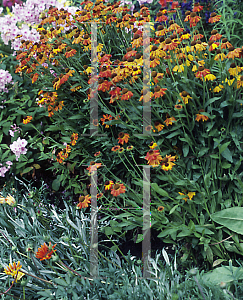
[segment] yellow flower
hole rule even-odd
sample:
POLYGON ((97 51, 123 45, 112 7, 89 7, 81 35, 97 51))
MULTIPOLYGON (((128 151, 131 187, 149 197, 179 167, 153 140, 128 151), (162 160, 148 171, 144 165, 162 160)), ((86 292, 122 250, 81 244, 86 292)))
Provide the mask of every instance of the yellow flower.
POLYGON ((9 193, 8 195, 5 200, 7 201, 5 202, 11 206, 13 206, 16 202, 16 201, 9 193))
POLYGON ((6 202, 6 198, 2 197, 1 195, 0 198, 0 204, 4 204, 6 202))
POLYGON ((215 93, 217 92, 217 93, 221 91, 224 87, 224 86, 220 84, 221 85, 216 86, 213 90, 214 94, 215 93))
POLYGON ((187 194, 189 198, 189 200, 193 200, 192 199, 195 195, 197 193, 193 192, 190 192, 187 194))
POLYGON ((216 78, 216 76, 210 73, 211 74, 208 74, 204 77, 206 81, 209 80, 215 80, 216 78))
POLYGON ((17 266, 15 262, 11 265, 11 262, 5 269, 4 267, 4 272, 8 275, 10 275, 15 278, 17 274, 16 282, 22 278, 25 274, 21 272, 20 271, 21 267, 22 269, 22 264, 21 266, 19 260, 17 264, 17 266))

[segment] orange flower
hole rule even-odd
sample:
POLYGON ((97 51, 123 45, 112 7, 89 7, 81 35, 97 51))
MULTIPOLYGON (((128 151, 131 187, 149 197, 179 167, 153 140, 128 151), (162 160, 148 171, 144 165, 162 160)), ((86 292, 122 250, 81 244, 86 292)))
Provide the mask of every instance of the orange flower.
POLYGON ((90 198, 91 200, 91 196, 87 195, 85 196, 80 196, 79 199, 79 203, 78 203, 76 208, 79 209, 88 207, 88 204, 91 203, 90 198))
POLYGON ((118 151, 120 149, 120 145, 117 145, 115 146, 110 150, 115 152, 118 151))
POLYGON ((30 123, 32 119, 32 116, 28 116, 24 118, 23 119, 23 123, 26 124, 30 123))
POLYGON ((101 117, 102 125, 105 125, 105 128, 110 128, 108 127, 113 125, 110 125, 104 123, 107 121, 111 121, 112 120, 112 116, 107 114, 102 116, 104 117, 102 119, 101 117))
POLYGON ((202 120, 203 122, 208 120, 210 118, 205 115, 201 114, 201 112, 206 112, 202 109, 200 109, 199 112, 199 114, 197 114, 196 121, 200 122, 198 121, 202 120))
POLYGON ((118 143, 122 144, 123 146, 124 142, 127 143, 128 143, 129 137, 130 137, 129 134, 121 132, 120 132, 118 136, 118 143))
POLYGON ((165 41, 165 44, 163 48, 164 51, 171 50, 173 50, 177 48, 178 44, 174 42, 169 38, 168 37, 165 41))
POLYGON ((173 117, 168 117, 164 122, 166 125, 167 126, 171 125, 177 120, 173 117))
POLYGON ((161 160, 162 160, 162 158, 159 152, 159 150, 154 150, 152 149, 148 151, 145 157, 146 160, 148 160, 148 164, 153 166, 154 167, 158 166, 159 165, 161 160))
POLYGON ((127 188, 123 185, 125 184, 120 183, 116 183, 112 188, 111 190, 111 194, 116 197, 117 196, 121 194, 121 193, 125 193, 126 189, 127 188))
POLYGON ((160 206, 156 209, 161 212, 164 210, 164 207, 162 206, 160 206))
POLYGON ((155 91, 153 95, 154 98, 155 96, 155 99, 161 97, 163 97, 165 94, 165 90, 166 92, 167 88, 161 88, 158 86, 156 87, 155 87, 154 91, 155 91))
POLYGON ((123 93, 122 98, 121 96, 121 100, 129 100, 133 95, 134 94, 130 91, 129 91, 125 88, 122 93, 123 93))
POLYGON ((74 146, 75 145, 78 138, 78 133, 73 133, 71 136, 71 145, 74 146))
POLYGON ((154 124, 155 128, 159 131, 158 132, 162 131, 163 127, 164 129, 164 125, 162 125, 159 121, 156 121, 154 124))
POLYGON ((51 242, 49 242, 49 247, 48 247, 45 242, 42 246, 41 244, 41 248, 38 248, 38 250, 36 254, 36 258, 39 258, 40 260, 41 261, 46 259, 50 259, 52 256, 52 254, 57 250, 53 250, 54 248, 57 244, 56 244, 53 246, 51 246, 51 242))
POLYGON ((66 58, 73 57, 76 53, 77 51, 76 50, 71 48, 72 47, 67 47, 66 52, 65 54, 64 54, 66 58))
POLYGON ((21 272, 20 271, 22 267, 22 264, 21 266, 20 261, 18 261, 17 266, 15 262, 13 262, 12 266, 11 263, 9 264, 10 265, 4 268, 4 272, 8 275, 10 275, 14 278, 16 278, 16 282, 22 278, 25 274, 21 272), (17 274, 17 279, 16 277, 17 274))
POLYGON ((99 151, 95 153, 94 156, 96 157, 100 156, 101 152, 99 151))
POLYGON ((92 173, 98 169, 98 168, 102 166, 102 163, 96 163, 93 161, 91 161, 90 164, 91 165, 87 168, 85 169, 89 171, 89 175, 91 175, 91 173, 92 173))
POLYGON ((62 164, 60 163, 64 163, 62 162, 66 159, 65 158, 63 151, 60 151, 57 155, 56 159, 58 162, 58 163, 62 164))
POLYGON ((217 15, 216 13, 211 13, 210 17, 208 21, 210 23, 214 23, 219 21, 221 17, 221 15, 217 15))

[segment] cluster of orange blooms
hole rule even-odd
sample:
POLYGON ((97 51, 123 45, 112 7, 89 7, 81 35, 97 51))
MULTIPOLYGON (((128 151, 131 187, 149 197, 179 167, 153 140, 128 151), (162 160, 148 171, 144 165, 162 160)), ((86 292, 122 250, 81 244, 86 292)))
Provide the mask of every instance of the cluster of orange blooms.
POLYGON ((48 112, 49 113, 48 116, 51 117, 53 116, 55 111, 62 110, 62 108, 64 105, 64 101, 58 101, 58 94, 55 92, 43 92, 43 90, 40 90, 38 94, 39 95, 37 103, 39 106, 43 106, 43 105, 47 106, 48 112))
MULTIPOLYGON (((76 11, 74 19, 67 10, 50 7, 47 17, 44 17, 37 30, 41 34, 40 43, 21 40, 23 51, 18 51, 17 59, 21 62, 15 72, 21 72, 25 69, 28 74, 32 72, 39 66, 48 61, 57 66, 59 65, 58 56, 63 54, 63 59, 68 59, 78 54, 76 50, 63 41, 69 38, 71 45, 80 45, 80 50, 87 51, 91 49, 91 36, 89 32, 76 26, 76 22, 83 23, 87 21, 102 22, 111 26, 115 25, 118 32, 125 27, 133 31, 133 37, 129 48, 121 61, 116 60, 113 65, 110 54, 101 53, 102 44, 98 44, 98 62, 100 66, 100 71, 98 77, 98 91, 109 92, 110 96, 110 103, 120 100, 126 100, 133 99, 135 93, 127 88, 122 89, 116 85, 129 78, 129 84, 134 83, 139 77, 143 63, 143 55, 138 51, 143 45, 143 32, 136 28, 151 20, 149 9, 142 5, 141 10, 130 15, 127 6, 121 6, 120 2, 112 4, 105 4, 99 0, 94 4, 90 1, 83 1, 84 9, 76 11), (34 62, 30 65, 30 58, 37 53, 38 55, 34 62), (49 30, 43 27, 47 24, 53 24, 49 30), (64 31, 65 27, 70 27, 69 31, 64 31)), ((189 22, 192 29, 190 34, 182 27, 170 19, 168 26, 160 24, 155 32, 155 37, 150 39, 155 44, 150 46, 150 65, 151 69, 161 66, 161 61, 168 62, 172 65, 171 69, 166 67, 166 74, 152 70, 152 79, 151 84, 154 88, 154 92, 150 91, 150 99, 162 98, 166 93, 167 88, 161 88, 163 76, 169 76, 191 69, 195 77, 201 80, 215 81, 213 92, 220 92, 224 87, 221 83, 216 85, 216 76, 208 69, 204 67, 208 52, 215 53, 214 60, 232 59, 243 56, 242 48, 235 48, 214 29, 208 43, 202 41, 204 36, 195 29, 201 18, 197 14, 203 8, 196 2, 192 12, 186 12, 185 22, 189 22)), ((53 89, 57 90, 72 76, 75 71, 65 67, 65 73, 53 79, 53 89)), ((238 73, 243 70, 236 65, 235 76, 235 88, 243 87, 243 77, 238 73)), ((161 23, 168 20, 166 9, 161 9, 155 21, 161 23)), ((61 100, 52 110, 48 105, 49 115, 52 115, 54 110, 61 110, 64 104, 61 100)), ((219 21, 220 17, 213 12, 208 22, 213 23, 219 21)), ((169 116, 164 122, 167 126, 172 124, 177 119, 169 116)), ((204 111, 202 107, 196 117, 196 121, 205 121, 209 118, 198 117, 204 111)), ((85 66, 83 74, 91 77, 89 67, 85 66)), ((175 103, 175 109, 181 109, 183 105, 175 103)), ((232 84, 232 78, 224 79, 228 84, 232 84)), ((32 78, 38 79, 37 72, 32 78)), ((142 95, 138 101, 144 100, 142 95)))
MULTIPOLYGON (((61 151, 57 154, 56 159, 60 164, 62 164, 64 160, 68 158, 69 154, 71 151, 71 147, 70 145, 66 145, 66 147, 61 151)), ((71 142, 70 142, 73 147, 75 145, 78 138, 78 134, 77 133, 73 133, 71 136, 71 142)))

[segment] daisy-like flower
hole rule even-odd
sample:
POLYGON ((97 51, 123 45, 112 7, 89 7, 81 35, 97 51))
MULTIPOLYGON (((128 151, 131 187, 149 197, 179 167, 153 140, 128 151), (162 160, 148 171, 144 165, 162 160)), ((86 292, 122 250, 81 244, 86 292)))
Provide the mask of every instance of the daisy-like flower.
POLYGON ((214 58, 215 61, 219 61, 219 60, 223 61, 226 57, 226 56, 223 52, 222 53, 220 49, 217 49, 216 52, 216 54, 214 58))
POLYGON ((126 150, 129 151, 133 150, 134 146, 130 145, 131 146, 127 146, 126 150))
POLYGON ((232 44, 226 39, 228 38, 223 38, 222 40, 221 49, 224 49, 232 47, 232 44))
POLYGON ((162 212, 164 209, 164 207, 162 206, 160 206, 156 209, 160 212, 162 212))
POLYGON ((24 118, 23 119, 23 124, 27 124, 31 122, 32 118, 32 116, 28 116, 24 118))
POLYGON ((148 162, 148 164, 153 166, 154 167, 158 166, 159 165, 161 160, 162 160, 162 158, 159 152, 159 150, 154 150, 152 149, 148 151, 145 157, 145 158, 148 162))
POLYGON ((195 4, 194 2, 193 12, 199 12, 203 10, 203 6, 199 5, 201 4, 197 2, 195 4))
POLYGON ((192 12, 190 15, 190 21, 189 19, 190 23, 190 27, 192 27, 196 26, 199 21, 201 20, 201 17, 199 16, 197 16, 196 12, 192 12))
POLYGON ((157 147, 157 143, 156 143, 152 141, 149 146, 150 148, 151 149, 155 149, 153 148, 157 147))
POLYGON ((90 175, 100 167, 102 166, 102 163, 96 163, 93 161, 91 161, 90 164, 91 165, 87 168, 85 169, 89 171, 88 175, 90 175))
POLYGON ((221 39, 222 35, 218 33, 218 31, 214 29, 214 30, 211 31, 211 36, 209 40, 212 41, 216 41, 221 39))
POLYGON ((219 85, 214 87, 213 91, 214 93, 218 93, 225 87, 223 85, 219 84, 219 85))
POLYGON ((168 128, 169 125, 172 125, 175 121, 176 123, 176 119, 173 117, 167 117, 167 118, 164 122, 168 128))
POLYGON ((210 23, 215 23, 219 21, 221 17, 221 15, 218 15, 214 12, 213 14, 212 12, 208 21, 210 23))
POLYGON ((102 125, 105 125, 105 128, 110 128, 108 127, 113 125, 104 124, 106 123, 104 122, 111 121, 112 120, 112 116, 107 114, 102 116, 104 117, 102 119, 101 117, 102 125))
POLYGON ((100 151, 96 152, 94 155, 95 157, 99 157, 101 153, 100 151))
POLYGON ((111 190, 111 194, 116 197, 121 194, 124 193, 125 193, 126 189, 126 188, 123 183, 117 183, 113 185, 111 190))
POLYGON ((171 50, 173 50, 177 48, 178 46, 178 44, 174 42, 169 38, 168 37, 165 41, 165 44, 163 48, 164 51, 171 50))
POLYGON ((242 70, 241 67, 237 66, 236 65, 235 63, 231 63, 230 66, 230 68, 228 70, 230 74, 230 75, 235 76, 237 76, 239 72, 243 71, 242 70))
POLYGON ((137 47, 139 47, 143 45, 143 41, 142 37, 138 34, 134 34, 133 41, 131 42, 132 46, 132 48, 137 47))
POLYGON ((202 120, 204 123, 204 121, 208 121, 209 119, 209 117, 205 115, 201 114, 202 113, 206 111, 202 109, 200 109, 199 112, 199 114, 197 114, 196 121, 200 122, 198 121, 202 120))
POLYGON ((64 55, 65 55, 66 58, 72 57, 76 54, 77 50, 73 49, 72 48, 68 46, 64 55))
POLYGON ((120 145, 115 145, 117 146, 112 147, 111 151, 115 152, 119 150, 120 149, 120 145))
POLYGON ((176 108, 174 109, 180 110, 184 107, 183 106, 179 104, 178 104, 174 106, 176 108))
POLYGON ((97 199, 99 199, 103 197, 103 193, 98 193, 97 195, 97 199))
POLYGON ((237 88, 243 87, 243 74, 242 76, 238 76, 237 79, 237 88))
POLYGON ((158 86, 156 86, 154 90, 154 92, 153 96, 155 99, 161 97, 163 97, 165 94, 165 90, 166 92, 167 88, 161 88, 158 86))
POLYGON ((17 266, 15 262, 14 261, 12 265, 10 262, 9 266, 8 266, 4 268, 4 272, 8 275, 10 275, 14 278, 15 278, 17 274, 16 282, 22 278, 25 274, 21 272, 20 271, 22 267, 22 264, 21 266, 20 261, 18 261, 17 266))
MULTIPOLYGON (((180 95, 184 103, 184 104, 188 104, 188 100, 193 98, 189 95, 189 93, 185 91, 184 91, 180 93, 180 95)), ((178 99, 178 102, 180 102, 180 99, 178 99)))
POLYGON ((176 164, 172 162, 175 161, 176 158, 174 157, 176 156, 166 155, 166 157, 162 159, 161 165, 161 169, 165 171, 171 170, 172 168, 172 167, 176 164))
POLYGON ((209 80, 207 81, 211 80, 215 80, 216 78, 216 76, 210 73, 211 74, 208 74, 204 77, 205 81, 209 80))
POLYGON ((181 199, 185 200, 186 203, 188 199, 191 200, 192 200, 192 198, 197 194, 194 192, 190 192, 187 194, 181 192, 177 192, 181 195, 186 197, 181 199))
POLYGON ((75 145, 78 138, 78 133, 72 133, 71 138, 71 145, 74 146, 75 145))
POLYGON ((106 190, 110 190, 114 184, 114 182, 112 181, 106 181, 104 185, 105 189, 106 190))
POLYGON ((165 126, 163 125, 158 121, 157 120, 154 124, 154 126, 158 131, 158 132, 162 131, 165 126))
POLYGON ((121 132, 120 132, 118 136, 118 143, 123 145, 125 141, 125 143, 128 143, 129 137, 130 137, 129 134, 121 132))
POLYGON ((87 195, 85 196, 80 196, 79 199, 79 203, 78 203, 76 208, 79 209, 85 208, 88 207, 88 204, 91 203, 91 196, 87 195))
POLYGON ((210 70, 209 69, 205 69, 204 66, 199 66, 198 69, 198 71, 195 75, 196 79, 197 78, 203 79, 201 78, 204 77, 209 74, 210 74, 210 70))
POLYGON ((57 155, 56 159, 58 163, 62 164, 66 157, 64 155, 63 151, 60 151, 57 155))
POLYGON ((127 89, 125 87, 122 92, 123 96, 122 94, 121 100, 129 100, 133 95, 133 93, 127 89))
POLYGON ((40 261, 47 259, 51 259, 51 258, 53 254, 56 250, 54 250, 54 247, 58 244, 56 244, 52 246, 51 243, 52 242, 49 242, 49 246, 45 245, 47 244, 45 243, 39 248, 38 249, 38 250, 35 256, 36 256, 36 258, 40 259, 40 261))

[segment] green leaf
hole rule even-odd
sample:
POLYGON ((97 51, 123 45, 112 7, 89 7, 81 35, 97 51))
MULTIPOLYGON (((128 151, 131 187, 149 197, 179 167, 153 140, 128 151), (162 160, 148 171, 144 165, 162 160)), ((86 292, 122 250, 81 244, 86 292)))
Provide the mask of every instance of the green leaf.
POLYGON ((221 154, 222 156, 230 162, 232 163, 233 161, 232 155, 229 149, 228 150, 228 146, 221 154))
POLYGON ((218 285, 222 282, 223 282, 227 283, 235 280, 236 273, 238 279, 243 279, 243 269, 238 267, 230 266, 232 267, 227 266, 223 266, 215 269, 203 275, 202 277, 204 281, 209 283, 212 285, 218 285))
POLYGON ((200 157, 207 153, 209 149, 208 147, 206 148, 207 147, 202 147, 198 154, 198 157, 200 157))
POLYGON ((52 183, 52 189, 56 191, 58 191, 60 187, 60 181, 57 179, 55 179, 52 183))
POLYGON ((169 196, 168 192, 167 192, 161 188, 159 187, 157 183, 153 183, 152 182, 151 187, 154 191, 162 196, 169 197, 169 196))
POLYGON ((212 220, 217 223, 218 223, 235 232, 239 234, 243 234, 243 207, 232 207, 217 212, 211 215, 212 220))
POLYGON ((224 145, 219 146, 219 154, 220 154, 228 147, 231 142, 230 141, 223 144, 224 145))

